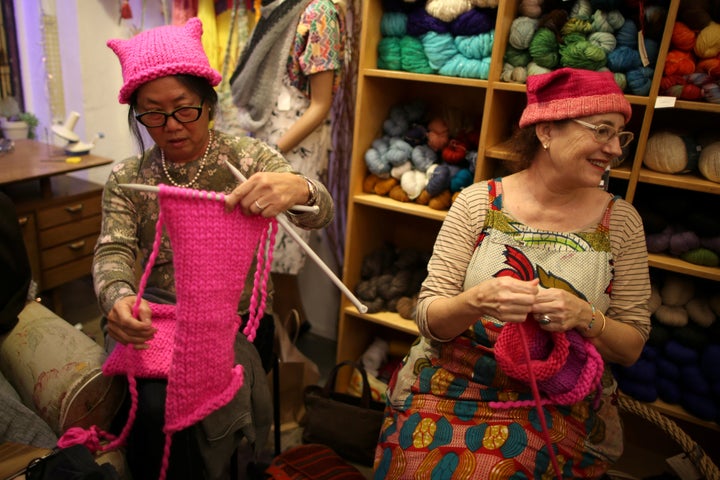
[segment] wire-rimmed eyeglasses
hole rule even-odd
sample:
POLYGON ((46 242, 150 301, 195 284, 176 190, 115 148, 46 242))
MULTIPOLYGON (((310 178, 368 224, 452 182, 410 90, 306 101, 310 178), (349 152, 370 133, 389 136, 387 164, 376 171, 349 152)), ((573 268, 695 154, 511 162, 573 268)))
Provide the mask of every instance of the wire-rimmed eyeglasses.
POLYGON ((619 141, 620 147, 623 148, 630 144, 630 143, 634 138, 634 133, 627 131, 620 131, 608 125, 603 124, 601 125, 596 125, 576 119, 571 119, 575 122, 593 131, 594 137, 597 142, 604 144, 610 142, 613 138, 617 136, 619 141))
POLYGON ((199 106, 184 106, 176 109, 169 113, 158 111, 148 111, 135 116, 138 122, 147 127, 160 127, 165 126, 169 117, 173 117, 178 123, 189 123, 197 121, 201 115, 203 107, 203 102, 201 102, 199 106))

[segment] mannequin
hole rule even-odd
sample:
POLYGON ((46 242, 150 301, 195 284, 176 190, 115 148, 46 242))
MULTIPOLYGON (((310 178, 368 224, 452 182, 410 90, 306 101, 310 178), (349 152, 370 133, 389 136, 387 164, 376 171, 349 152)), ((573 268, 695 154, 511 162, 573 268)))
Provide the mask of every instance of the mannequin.
MULTIPOLYGON (((260 17, 230 79, 233 101, 238 110, 238 124, 252 135, 272 145, 285 156, 294 169, 312 180, 308 185, 311 198, 315 182, 325 182, 331 145, 332 121, 330 114, 335 94, 342 80, 344 61, 344 6, 329 0, 263 0, 260 17)), ((304 266, 306 253, 288 236, 281 231, 277 236, 272 268, 272 279, 275 289, 274 311, 283 322, 297 309, 303 327, 309 327, 302 304, 297 275, 304 266)), ((310 237, 310 232, 296 230, 307 243, 310 237)))

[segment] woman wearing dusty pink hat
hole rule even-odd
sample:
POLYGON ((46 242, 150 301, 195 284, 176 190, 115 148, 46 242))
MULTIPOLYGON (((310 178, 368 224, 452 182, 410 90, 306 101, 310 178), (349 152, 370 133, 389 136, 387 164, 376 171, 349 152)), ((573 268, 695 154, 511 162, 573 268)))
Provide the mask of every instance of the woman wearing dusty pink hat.
MULTIPOLYGON (((109 346, 117 342, 143 348, 155 332, 146 298, 158 303, 174 303, 175 289, 173 254, 169 240, 164 232, 137 317, 131 315, 138 288, 136 265, 145 265, 152 251, 159 211, 158 194, 122 188, 121 184, 169 185, 226 193, 226 209, 241 209, 245 215, 275 216, 295 205, 317 205, 318 212, 295 212, 287 218, 301 228, 323 228, 333 217, 333 202, 324 186, 297 173, 278 152, 261 141, 247 137, 235 137, 209 127, 217 108, 218 97, 214 88, 221 80, 219 73, 211 68, 201 43, 202 25, 196 17, 181 26, 169 25, 145 31, 127 40, 113 39, 107 44, 119 58, 124 82, 118 100, 129 105, 128 122, 140 148, 140 154, 114 165, 104 189, 102 229, 95 250, 92 278, 104 317, 109 346), (230 162, 248 179, 239 183, 225 162, 230 162), (142 133, 147 133, 154 143, 148 146, 144 144, 142 133)), ((167 478, 178 479, 221 478, 236 445, 243 437, 258 448, 264 447, 272 417, 271 403, 263 366, 269 369, 268 358, 260 359, 252 344, 238 340, 235 345, 244 345, 241 355, 249 361, 244 365, 247 379, 256 378, 250 393, 250 380, 244 383, 237 395, 244 407, 231 412, 226 411, 209 426, 204 421, 173 435, 167 478)), ((158 478, 165 443, 162 429, 166 383, 162 380, 138 379, 139 406, 127 444, 127 459, 134 479, 158 478)), ((250 305, 255 268, 252 264, 237 311, 246 318, 250 305)), ((272 316, 268 313, 260 325, 272 325, 272 316)), ((270 294, 266 311, 272 313, 272 298, 270 294)), ((262 342, 263 334, 260 330, 254 343, 262 342)), ((264 338, 272 344, 272 331, 264 338)))
POLYGON ((642 221, 633 206, 598 187, 607 166, 634 137, 625 128, 633 110, 609 72, 563 69, 527 78, 527 100, 514 141, 521 160, 519 172, 479 183, 464 189, 449 211, 438 236, 417 307, 417 324, 422 335, 391 380, 387 412, 376 451, 375 479, 416 477, 505 479, 514 478, 601 478, 623 451, 623 434, 614 397, 618 392, 607 363, 629 365, 638 360, 651 328, 647 303, 651 291, 642 221))

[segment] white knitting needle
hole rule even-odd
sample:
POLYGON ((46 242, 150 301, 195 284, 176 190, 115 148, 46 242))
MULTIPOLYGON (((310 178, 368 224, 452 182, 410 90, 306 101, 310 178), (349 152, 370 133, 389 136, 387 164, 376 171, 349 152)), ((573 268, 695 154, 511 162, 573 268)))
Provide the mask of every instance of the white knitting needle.
MULTIPOLYGON (((159 193, 159 187, 151 185, 137 184, 119 184, 120 187, 132 190, 148 192, 153 193, 159 193)), ((293 205, 289 210, 301 212, 319 213, 319 207, 315 205, 314 206, 298 205, 293 205)))
MULTIPOLYGON (((276 218, 281 227, 285 230, 287 234, 295 240, 299 245, 316 263, 323 271, 349 299, 361 313, 367 313, 368 307, 360 302, 360 301, 345 285, 311 248, 303 240, 295 231, 286 217, 283 213, 279 213, 276 218)), ((247 181, 246 177, 233 165, 225 159, 226 164, 236 178, 241 182, 247 181)))

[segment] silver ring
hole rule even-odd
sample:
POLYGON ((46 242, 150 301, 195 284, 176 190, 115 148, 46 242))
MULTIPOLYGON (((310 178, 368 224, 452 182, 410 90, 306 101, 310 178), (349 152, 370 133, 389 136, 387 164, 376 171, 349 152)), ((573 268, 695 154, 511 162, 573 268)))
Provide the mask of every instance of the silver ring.
POLYGON ((546 315, 542 315, 538 322, 541 325, 547 325, 551 323, 551 319, 548 315, 544 314, 546 315))
POLYGON ((257 210, 262 211, 265 207, 260 205, 257 200, 254 203, 254 205, 259 209, 257 210))

